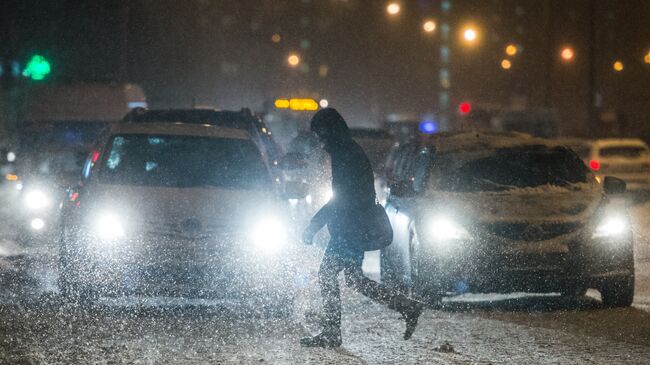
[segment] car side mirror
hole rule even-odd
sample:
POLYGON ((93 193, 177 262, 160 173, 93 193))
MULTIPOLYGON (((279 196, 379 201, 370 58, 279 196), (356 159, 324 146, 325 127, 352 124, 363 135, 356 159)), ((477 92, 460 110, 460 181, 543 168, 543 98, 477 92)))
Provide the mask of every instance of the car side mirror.
POLYGON ((391 184, 389 187, 390 194, 399 197, 408 197, 416 195, 415 188, 414 190, 412 182, 407 182, 402 181, 391 184))
POLYGON ((606 194, 623 194, 626 190, 626 182, 621 179, 611 176, 605 176, 604 181, 604 190, 606 194))
POLYGON ((304 154, 296 152, 289 152, 280 159, 280 166, 282 170, 294 170, 304 168, 307 166, 306 156, 304 154))
POLYGON ((308 194, 309 187, 306 183, 294 181, 286 181, 284 188, 284 197, 287 199, 301 199, 305 198, 308 194))

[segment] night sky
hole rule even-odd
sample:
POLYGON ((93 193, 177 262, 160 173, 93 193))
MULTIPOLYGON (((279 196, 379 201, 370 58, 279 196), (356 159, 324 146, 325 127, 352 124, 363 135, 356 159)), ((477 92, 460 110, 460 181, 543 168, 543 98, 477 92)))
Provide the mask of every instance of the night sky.
MULTIPOLYGON (((249 106, 259 111, 264 102, 279 97, 303 96, 326 98, 355 124, 375 125, 389 113, 399 112, 420 115, 437 111, 439 34, 427 35, 421 30, 424 18, 440 19, 440 0, 401 1, 402 11, 396 18, 386 15, 387 1, 340 0, 230 1, 204 0, 64 1, 4 0, 0 17, 0 58, 25 62, 32 54, 39 53, 52 60, 53 73, 44 83, 88 81, 128 81, 143 85, 153 107, 189 106, 194 98, 198 104, 227 108, 249 106), (301 56, 301 65, 295 69, 288 66, 287 57, 293 51, 301 56), (282 38, 277 44, 271 40, 274 33, 282 38)), ((478 1, 451 0, 453 6, 449 18, 452 33, 451 106, 467 99, 475 105, 504 107, 519 99, 531 106, 551 105, 561 113, 564 133, 595 134, 593 125, 586 122, 588 66, 589 0, 550 1, 550 24, 545 23, 543 1, 491 0, 478 1), (455 35, 469 22, 479 30, 477 46, 468 47, 455 35), (520 44, 522 51, 512 59, 513 67, 507 71, 500 68, 507 43, 520 44), (567 44, 575 48, 577 58, 570 64, 563 64, 558 49, 567 44), (545 94, 547 84, 552 93, 548 99, 545 94)), ((595 0, 595 68, 599 111, 612 110, 624 114, 630 126, 621 133, 650 135, 650 65, 643 62, 644 55, 650 51, 650 0, 595 0), (626 68, 616 73, 611 64, 621 58, 626 68)))

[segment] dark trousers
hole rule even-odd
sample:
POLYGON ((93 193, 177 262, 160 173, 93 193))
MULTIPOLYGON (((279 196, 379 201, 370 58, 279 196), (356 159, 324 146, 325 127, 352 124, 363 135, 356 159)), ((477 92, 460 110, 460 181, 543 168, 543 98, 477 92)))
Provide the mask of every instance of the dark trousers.
POLYGON ((364 252, 348 248, 341 245, 339 240, 332 239, 326 250, 319 269, 319 281, 323 303, 324 321, 323 326, 326 331, 339 331, 341 324, 341 309, 340 292, 338 278, 339 273, 343 271, 347 286, 380 304, 388 305, 392 309, 396 309, 397 299, 406 299, 403 295, 383 285, 364 276, 362 270, 362 264, 364 252))

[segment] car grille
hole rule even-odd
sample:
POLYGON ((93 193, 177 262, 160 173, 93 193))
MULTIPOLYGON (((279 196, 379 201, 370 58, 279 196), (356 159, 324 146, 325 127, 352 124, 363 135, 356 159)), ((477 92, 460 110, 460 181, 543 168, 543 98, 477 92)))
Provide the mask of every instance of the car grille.
POLYGON ((566 223, 542 223, 538 224, 522 223, 514 223, 506 222, 504 223, 493 223, 481 225, 482 230, 490 234, 512 240, 535 241, 543 241, 574 232, 581 227, 581 223, 572 222, 566 223))

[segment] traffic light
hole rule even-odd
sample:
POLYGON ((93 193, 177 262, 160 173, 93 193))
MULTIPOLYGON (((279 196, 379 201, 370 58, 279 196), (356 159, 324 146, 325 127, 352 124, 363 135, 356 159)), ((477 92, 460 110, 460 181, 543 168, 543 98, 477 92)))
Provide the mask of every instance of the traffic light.
POLYGON ((468 102, 461 102, 459 105, 458 110, 460 114, 464 116, 468 115, 471 111, 472 108, 470 103, 468 102))
POLYGON ((47 60, 42 56, 38 55, 34 55, 27 64, 22 74, 24 77, 28 77, 35 81, 43 80, 46 76, 50 74, 51 70, 51 66, 48 60, 47 60))

